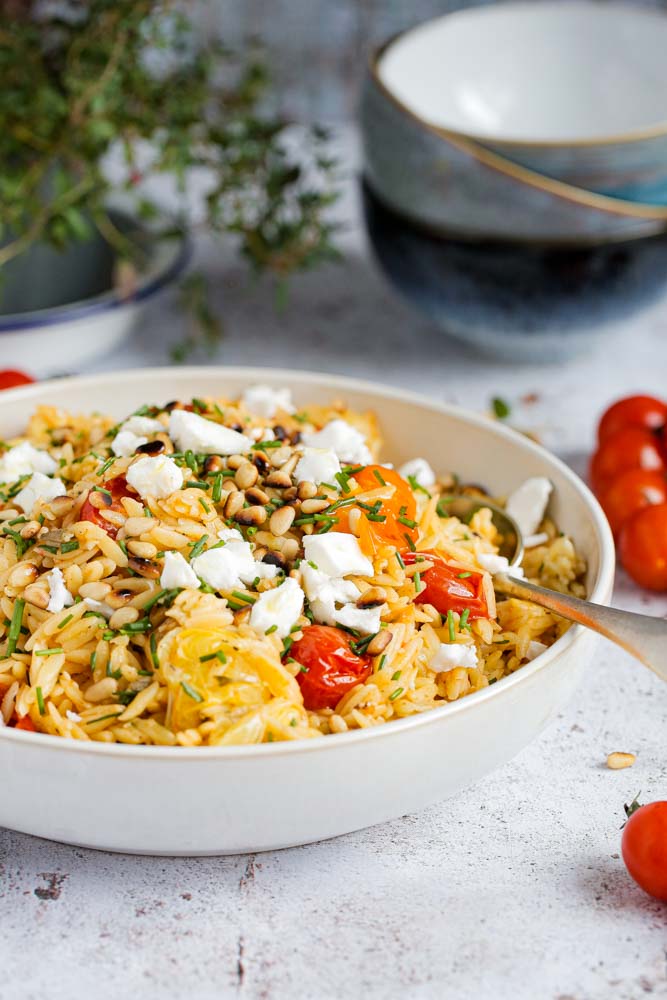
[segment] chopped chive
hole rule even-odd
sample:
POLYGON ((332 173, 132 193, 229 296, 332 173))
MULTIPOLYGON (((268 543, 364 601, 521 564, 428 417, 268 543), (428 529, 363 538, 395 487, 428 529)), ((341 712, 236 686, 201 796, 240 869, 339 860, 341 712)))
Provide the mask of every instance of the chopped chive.
POLYGON ((53 545, 45 544, 39 544, 40 548, 52 554, 58 554, 58 547, 53 545))
POLYGON ((63 619, 63 620, 58 623, 58 629, 62 629, 63 628, 73 619, 73 616, 74 615, 70 614, 63 619))
POLYGON ((186 682, 182 681, 181 686, 185 693, 196 702, 201 703, 204 699, 202 695, 194 689, 191 685, 186 682))
POLYGON ((284 657, 288 655, 290 651, 294 641, 290 635, 284 639, 283 644, 282 656, 284 657))
POLYGON ((6 651, 9 656, 15 652, 18 639, 20 634, 25 603, 24 599, 17 598, 15 602, 11 621, 9 626, 7 647, 6 651))
POLYGON ((198 468, 198 464, 195 456, 192 450, 188 449, 184 454, 184 459, 186 464, 193 472, 197 473, 198 468))
POLYGON ((142 610, 146 613, 150 611, 169 591, 163 589, 153 595, 149 601, 143 606, 142 610))
POLYGON ((468 571, 457 574, 457 578, 461 579, 465 579, 470 577, 472 573, 471 572, 466 572, 468 571))
POLYGON ((108 629, 103 632, 102 636, 103 640, 108 641, 112 640, 116 635, 116 631, 108 629))
POLYGON ((209 484, 198 480, 190 480, 185 482, 185 486, 189 488, 194 488, 207 491, 209 487, 209 484))
POLYGON ((203 655, 199 657, 199 661, 202 663, 208 662, 212 660, 217 658, 217 651, 212 653, 203 655))
POLYGON ((393 702, 395 700, 402 694, 404 693, 404 689, 400 687, 395 689, 389 697, 389 700, 393 702))
POLYGON ((237 598, 238 600, 252 604, 256 603, 257 597, 247 593, 240 591, 235 590, 231 592, 233 597, 237 598))
POLYGON ((282 441, 275 439, 277 440, 267 440, 258 442, 252 445, 252 450, 260 450, 276 448, 280 447, 284 444, 282 441))
POLYGON ((90 668, 91 672, 94 672, 96 663, 97 655, 97 650, 96 650, 91 654, 90 663, 90 668))
POLYGON ((396 558, 399 565, 402 569, 405 569, 405 564, 399 552, 396 552, 396 558))
POLYGON ((148 518, 153 518, 154 516, 148 507, 144 506, 144 516, 148 518))
POLYGON ((406 532, 403 537, 405 538, 409 548, 412 552, 416 552, 416 546, 414 542, 411 537, 406 532))
POLYGON ((390 680, 395 681, 399 679, 401 675, 401 670, 397 670, 392 676, 390 680))
POLYGON ((45 712, 45 705, 42 690, 40 686, 36 686, 36 698, 39 711, 40 715, 44 716, 45 712))
POLYGON ((431 494, 427 489, 418 482, 415 475, 409 475, 407 478, 410 486, 414 492, 420 492, 424 494, 430 498, 431 494))
POLYGON ((42 650, 36 650, 34 655, 39 656, 49 656, 64 653, 64 648, 60 647, 51 648, 42 650))
POLYGON ((221 501, 223 480, 223 477, 221 473, 217 473, 213 485, 212 494, 212 498, 213 502, 217 504, 221 501))
POLYGON ((149 644, 151 659, 156 670, 160 668, 159 660, 157 652, 157 641, 156 634, 157 633, 153 632, 150 637, 149 644))
POLYGON ((275 624, 274 624, 265 630, 265 635, 268 635, 273 633, 278 630, 276 629, 279 627, 275 624))
POLYGON ((72 540, 67 542, 63 542, 61 545, 60 550, 62 554, 65 554, 72 551, 78 550, 80 546, 79 542, 76 540, 72 540))
POLYGON ((197 557, 203 550, 208 539, 208 534, 204 534, 191 548, 190 558, 193 559, 197 557))
POLYGON ((151 622, 147 617, 138 621, 129 623, 121 627, 119 631, 123 634, 133 634, 145 632, 152 628, 151 622))
POLYGON ((386 482, 379 471, 380 470, 374 469, 373 474, 380 484, 382 486, 386 486, 386 482))
POLYGON ((491 400, 494 414, 499 419, 506 419, 511 413, 511 407, 507 401, 499 397, 496 397, 491 400))
POLYGON ((9 526, 13 526, 17 524, 19 524, 26 523, 26 519, 25 516, 21 516, 7 522, 9 526))
POLYGON ((112 493, 108 490, 100 486, 96 485, 92 487, 92 491, 101 493, 107 497, 112 501, 112 493))
POLYGON ((335 473, 335 478, 340 486, 343 493, 347 493, 350 492, 349 483, 349 476, 342 472, 343 471, 335 473))
POLYGON ((208 407, 205 402, 198 398, 192 398, 191 402, 194 409, 201 413, 207 412, 208 407))
POLYGON ((115 713, 111 713, 90 721, 87 725, 92 725, 98 723, 109 720, 109 719, 116 718, 123 714, 122 712, 117 712, 115 713))
POLYGON ((417 596, 421 591, 421 577, 419 572, 415 572, 413 577, 415 589, 417 596))
POLYGON ((417 528, 417 522, 403 515, 398 517, 398 522, 412 529, 417 528))
POLYGON ((97 475, 102 476, 110 467, 116 460, 116 456, 112 456, 106 460, 103 464, 97 471, 97 475))
POLYGON ((465 608, 461 614, 460 619, 459 627, 462 631, 462 629, 471 628, 468 624, 468 620, 470 612, 470 608, 465 608))
POLYGON ((376 522, 386 522, 386 515, 381 515, 373 512, 371 513, 367 513, 366 516, 369 521, 376 522))
POLYGON ((203 498, 198 498, 198 501, 201 506, 205 512, 205 513, 209 514, 211 509, 210 507, 203 498))
POLYGON ((453 613, 450 608, 447 613, 447 624, 449 635, 450 642, 454 642, 456 633, 455 624, 453 613))

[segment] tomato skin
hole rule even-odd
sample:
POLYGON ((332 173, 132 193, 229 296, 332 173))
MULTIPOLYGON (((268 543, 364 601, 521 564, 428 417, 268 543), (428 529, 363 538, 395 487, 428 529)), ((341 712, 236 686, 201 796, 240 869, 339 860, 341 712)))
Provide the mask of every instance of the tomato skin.
POLYGON ((621 847, 624 862, 629 873, 634 880, 645 892, 659 900, 667 901, 667 801, 658 801, 640 807, 630 816, 623 830, 621 847))
POLYGON ((600 495, 599 500, 608 519, 614 536, 617 537, 624 523, 636 512, 648 506, 667 502, 667 481, 662 473, 639 469, 630 469, 623 473, 605 490, 600 495))
MULTIPOLYGON (((111 503, 105 503, 105 509, 120 512, 124 512, 120 502, 122 498, 134 496, 129 490, 125 476, 117 476, 105 482, 102 487, 111 494, 111 503)), ((115 539, 119 530, 101 516, 100 510, 92 505, 89 492, 81 509, 80 520, 89 521, 104 529, 111 538, 115 539)), ((104 494, 99 494, 107 501, 108 497, 104 494)))
POLYGON ((648 589, 658 591, 667 590, 667 504, 650 505, 633 515, 622 527, 619 539, 619 554, 622 565, 635 582, 648 589))
MULTIPOLYGON (((351 475, 351 479, 361 493, 380 488, 383 480, 388 485, 395 487, 392 497, 382 501, 378 515, 385 517, 384 521, 369 520, 366 515, 368 511, 354 505, 339 508, 336 514, 338 521, 333 530, 351 532, 349 524, 349 514, 352 509, 358 509, 361 515, 356 532, 361 548, 366 554, 373 555, 381 545, 389 544, 399 548, 405 547, 407 540, 414 544, 418 536, 418 529, 400 521, 400 517, 409 522, 414 521, 416 513, 416 500, 408 483, 394 470, 378 465, 372 464, 351 475)), ((342 493, 340 498, 344 500, 348 494, 342 493)))
POLYGON ((433 605, 440 614, 446 616, 449 609, 460 614, 467 609, 469 620, 488 617, 489 611, 483 587, 483 574, 472 572, 464 578, 460 577, 461 567, 451 565, 435 552, 425 551, 420 553, 402 552, 402 559, 406 565, 414 565, 420 555, 426 558, 435 565, 420 574, 422 588, 416 599, 416 603, 433 605))
POLYGON ((591 462, 590 477, 594 491, 599 494, 605 491, 620 474, 630 469, 637 468, 652 471, 664 471, 665 461, 656 437, 648 431, 630 427, 617 432, 601 443, 591 462))
POLYGON ((602 443, 619 431, 630 427, 652 431, 659 430, 667 424, 667 403, 653 397, 645 395, 638 395, 621 399, 610 406, 601 417, 598 428, 598 442, 602 443))
POLYGON ((25 716, 17 720, 14 726, 15 729, 26 731, 35 732, 37 731, 35 726, 29 716, 25 716))
POLYGON ((11 388, 32 383, 36 380, 22 371, 10 369, 0 370, 0 390, 11 388))
POLYGON ((289 655, 305 667, 307 672, 300 671, 297 676, 306 709, 311 710, 334 708, 347 692, 367 679, 373 669, 370 656, 359 656, 351 650, 352 637, 341 629, 320 625, 313 625, 304 629, 303 637, 293 643, 289 655))

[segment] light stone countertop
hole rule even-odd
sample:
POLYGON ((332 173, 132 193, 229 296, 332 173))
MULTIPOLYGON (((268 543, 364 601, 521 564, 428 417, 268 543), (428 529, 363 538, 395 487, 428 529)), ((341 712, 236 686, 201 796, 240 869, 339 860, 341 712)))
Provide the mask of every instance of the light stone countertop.
MULTIPOLYGON (((626 1000, 667 997, 667 908, 643 895, 629 880, 619 857, 623 804, 640 791, 644 799, 667 797, 667 690, 650 673, 602 640, 576 699, 540 739, 510 763, 451 801, 372 829, 320 844, 263 855, 213 859, 156 859, 95 853, 0 830, 0 1000, 178 1000, 425 997, 449 1000, 626 1000), (603 765, 611 750, 633 750, 638 760, 631 770, 612 772, 603 765)), ((422 391, 426 395, 483 410, 492 396, 501 395, 514 404, 514 422, 536 431, 580 470, 597 414, 612 397, 638 390, 667 392, 666 309, 664 303, 628 325, 627 337, 577 361, 549 368, 511 366, 473 358, 412 313, 390 292, 367 257, 358 225, 352 221, 344 238, 346 262, 295 280, 287 310, 276 316, 265 284, 252 288, 228 248, 199 248, 226 320, 227 336, 215 359, 216 363, 276 365, 353 374, 422 391)), ((182 334, 182 322, 168 298, 153 308, 132 345, 97 363, 94 371, 166 362, 167 347, 182 334)), ((667 598, 646 598, 622 580, 615 596, 620 605, 664 615, 667 598)), ((343 210, 356 219, 351 191, 343 210)), ((424 766, 445 767, 447 761, 427 761, 424 766)))

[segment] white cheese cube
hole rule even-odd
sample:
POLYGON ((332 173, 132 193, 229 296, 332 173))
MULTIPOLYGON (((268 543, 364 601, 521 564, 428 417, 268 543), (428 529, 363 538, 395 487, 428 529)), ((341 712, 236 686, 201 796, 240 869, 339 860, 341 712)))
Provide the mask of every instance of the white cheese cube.
POLYGON ((337 473, 341 471, 340 461, 334 451, 327 449, 307 447, 295 468, 294 475, 297 483, 308 481, 316 484, 327 483, 339 490, 336 478, 337 473))
POLYGON ((245 390, 241 398, 243 404, 248 411, 258 416, 271 420, 279 409, 289 414, 293 413, 295 409, 292 401, 290 389, 286 388, 276 389, 263 384, 258 384, 245 390))
POLYGON ((318 432, 302 432, 302 443, 307 447, 330 449, 335 452, 338 458, 345 463, 358 465, 367 465, 373 460, 362 433, 343 419, 335 419, 318 432))
POLYGON ((9 449, 0 459, 0 483, 9 482, 14 482, 21 477, 37 472, 47 475, 51 475, 56 471, 57 463, 46 451, 37 449, 28 442, 24 442, 9 449))
POLYGON ((163 589, 180 588, 190 588, 199 589, 200 581, 193 569, 181 553, 174 551, 166 551, 164 558, 164 564, 160 579, 160 584, 163 589))
POLYGON ((183 472, 173 459, 162 454, 156 457, 145 456, 132 463, 127 471, 126 476, 127 481, 139 494, 144 499, 151 498, 164 499, 183 486, 183 472))
POLYGON ((436 476, 431 466, 425 459, 418 457, 401 465, 398 471, 401 476, 406 479, 413 477, 417 483, 424 488, 432 487, 436 481, 436 476))
POLYGON ((250 582, 258 575, 255 569, 255 564, 249 544, 244 541, 230 540, 220 547, 215 547, 207 550, 192 560, 191 565, 195 573, 210 586, 219 591, 229 591, 240 588, 243 582, 250 582))
POLYGON ((553 488, 552 483, 545 477, 533 477, 528 479, 507 498, 506 511, 516 522, 521 532, 524 537, 534 535, 544 517, 549 498, 553 488))
POLYGON ((340 578, 331 578, 321 571, 309 565, 307 561, 301 561, 300 568, 303 585, 312 612, 316 620, 322 624, 335 625, 335 612, 337 603, 343 604, 356 601, 361 593, 354 583, 340 578))
POLYGON ((453 643, 441 643, 439 648, 428 667, 435 672, 445 672, 457 667, 470 668, 476 667, 478 663, 476 648, 472 645, 453 643))
POLYGON ((304 536, 303 541, 305 556, 306 560, 315 563, 316 567, 330 577, 343 577, 349 575, 371 576, 373 572, 373 564, 364 554, 361 549, 357 538, 351 534, 339 532, 330 532, 320 535, 304 536))
POLYGON ((13 499, 13 503, 22 509, 24 513, 31 516, 38 502, 43 501, 48 502, 67 493, 63 482, 59 479, 53 479, 40 472, 35 472, 13 499))
POLYGON ((169 425, 169 436, 181 451, 191 450, 198 453, 225 455, 244 453, 250 450, 253 443, 250 438, 238 432, 189 411, 177 409, 170 414, 169 425))
POLYGON ((53 612, 60 612, 65 608, 74 605, 74 598, 67 588, 65 583, 63 574, 59 567, 54 567, 47 575, 47 579, 49 587, 50 596, 46 611, 53 612))
POLYGON ((287 577, 278 587, 260 594, 252 608, 250 619, 250 624, 259 634, 264 635, 270 629, 277 626, 273 631, 280 638, 285 638, 300 616, 303 606, 304 592, 294 578, 287 577))
POLYGON ((380 617, 381 607, 361 609, 352 604, 348 604, 334 612, 334 618, 337 623, 356 630, 364 634, 375 634, 380 628, 380 617))

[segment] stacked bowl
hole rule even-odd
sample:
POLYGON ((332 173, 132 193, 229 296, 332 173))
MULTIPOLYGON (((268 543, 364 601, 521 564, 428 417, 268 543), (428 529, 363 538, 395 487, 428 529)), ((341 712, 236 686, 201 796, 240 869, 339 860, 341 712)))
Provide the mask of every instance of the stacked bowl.
POLYGON ((503 3, 449 14, 397 35, 373 54, 366 76, 361 105, 366 220, 376 253, 393 282, 448 333, 498 357, 542 361, 566 357, 662 296, 667 268, 667 15, 651 8, 590 0, 545 0, 539 3, 503 3))

